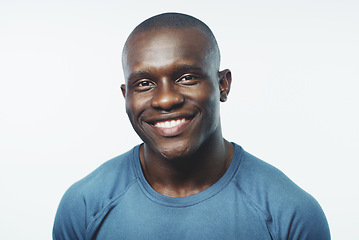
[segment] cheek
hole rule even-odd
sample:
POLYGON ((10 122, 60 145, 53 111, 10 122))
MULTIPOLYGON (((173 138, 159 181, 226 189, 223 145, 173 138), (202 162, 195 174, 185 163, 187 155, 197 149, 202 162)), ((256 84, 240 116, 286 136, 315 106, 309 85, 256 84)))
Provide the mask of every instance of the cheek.
POLYGON ((200 94, 201 104, 203 108, 205 117, 205 121, 211 126, 215 128, 216 128, 218 120, 219 120, 220 112, 220 97, 219 90, 215 87, 217 86, 211 86, 211 87, 207 89, 200 94))
POLYGON ((131 122, 133 122, 135 118, 135 117, 138 113, 141 106, 141 102, 136 100, 136 98, 131 96, 127 96, 126 99, 126 112, 131 122))
POLYGON ((145 96, 137 94, 131 94, 127 96, 125 100, 126 112, 132 125, 135 130, 141 128, 140 126, 141 122, 140 120, 143 115, 143 112, 148 109, 149 109, 149 102, 148 96, 145 96))
POLYGON ((204 88, 203 88, 199 91, 198 92, 197 98, 198 100, 201 104, 203 106, 207 109, 211 110, 211 112, 214 111, 218 108, 220 99, 220 95, 219 93, 218 86, 216 86, 213 84, 209 85, 208 85, 204 88))
POLYGON ((127 98, 126 101, 126 112, 128 116, 130 122, 134 130, 138 135, 141 139, 143 136, 142 129, 140 125, 139 116, 141 111, 140 108, 141 107, 137 100, 136 102, 131 98, 127 98))

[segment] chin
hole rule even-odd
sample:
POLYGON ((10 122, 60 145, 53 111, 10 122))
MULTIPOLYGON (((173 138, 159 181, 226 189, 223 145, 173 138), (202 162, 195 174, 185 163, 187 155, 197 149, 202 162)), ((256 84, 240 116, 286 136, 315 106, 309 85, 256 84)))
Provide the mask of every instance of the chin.
POLYGON ((183 144, 171 144, 171 146, 156 146, 156 152, 158 152, 162 158, 169 160, 177 160, 185 158, 189 156, 194 153, 196 149, 190 146, 194 146, 190 144, 185 144, 181 143, 183 144))

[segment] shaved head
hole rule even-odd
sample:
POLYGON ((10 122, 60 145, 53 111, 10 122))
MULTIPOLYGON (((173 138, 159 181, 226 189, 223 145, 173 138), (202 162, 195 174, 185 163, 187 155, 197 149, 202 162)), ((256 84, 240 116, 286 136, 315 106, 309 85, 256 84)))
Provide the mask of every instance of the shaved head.
MULTIPOLYGON (((146 20, 141 23, 132 31, 127 40, 124 47, 122 57, 123 65, 126 61, 127 57, 126 58, 128 44, 132 39, 145 32, 158 31, 169 29, 177 29, 194 28, 199 30, 204 33, 207 38, 208 43, 209 47, 208 51, 210 52, 218 72, 219 68, 220 62, 220 53, 218 45, 213 33, 207 25, 198 19, 189 15, 178 13, 164 13, 152 17, 146 20)), ((189 37, 195 37, 194 35, 189 37)))

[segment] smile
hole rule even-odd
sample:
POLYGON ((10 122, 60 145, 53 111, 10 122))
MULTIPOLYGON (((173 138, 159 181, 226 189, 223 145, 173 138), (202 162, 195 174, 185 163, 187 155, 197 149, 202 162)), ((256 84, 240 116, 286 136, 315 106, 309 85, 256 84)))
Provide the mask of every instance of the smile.
POLYGON ((185 122, 187 120, 184 118, 180 118, 182 119, 176 119, 164 121, 158 122, 157 121, 154 125, 155 127, 164 128, 172 128, 177 126, 185 122))
POLYGON ((192 118, 190 119, 186 119, 188 118, 180 117, 182 118, 169 119, 167 120, 155 121, 151 124, 150 124, 156 132, 160 135, 164 137, 173 137, 177 136, 181 134, 185 131, 187 125, 191 122, 192 118))

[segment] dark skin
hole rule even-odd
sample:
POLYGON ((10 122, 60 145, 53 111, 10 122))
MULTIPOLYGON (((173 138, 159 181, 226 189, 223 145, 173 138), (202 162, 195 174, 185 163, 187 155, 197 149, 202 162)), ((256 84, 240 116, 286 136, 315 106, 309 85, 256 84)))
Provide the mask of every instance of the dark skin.
POLYGON ((233 145, 225 140, 222 135, 219 109, 220 101, 225 101, 229 92, 231 83, 231 74, 229 70, 218 71, 217 53, 212 50, 213 44, 201 30, 194 28, 186 28, 176 29, 168 28, 133 34, 127 43, 123 55, 123 65, 126 84, 121 86, 126 104, 126 111, 133 127, 144 143, 140 148, 140 161, 145 176, 150 185, 158 192, 164 195, 172 197, 184 197, 193 195, 208 188, 223 176, 230 164, 234 150, 233 145))

